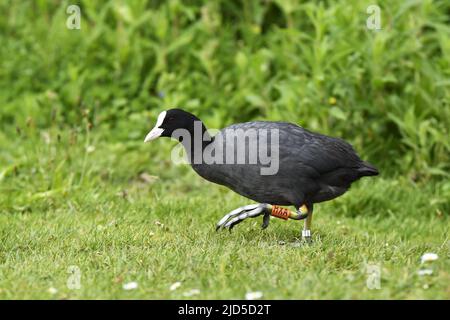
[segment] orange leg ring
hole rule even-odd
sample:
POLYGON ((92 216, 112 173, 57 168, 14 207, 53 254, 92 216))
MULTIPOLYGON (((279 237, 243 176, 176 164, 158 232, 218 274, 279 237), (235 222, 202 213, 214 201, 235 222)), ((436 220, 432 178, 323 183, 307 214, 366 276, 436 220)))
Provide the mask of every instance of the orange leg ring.
POLYGON ((290 219, 299 220, 305 219, 308 215, 308 210, 306 206, 302 205, 297 212, 292 211, 286 208, 281 207, 276 205, 269 205, 269 209, 271 213, 272 216, 286 220, 290 219))

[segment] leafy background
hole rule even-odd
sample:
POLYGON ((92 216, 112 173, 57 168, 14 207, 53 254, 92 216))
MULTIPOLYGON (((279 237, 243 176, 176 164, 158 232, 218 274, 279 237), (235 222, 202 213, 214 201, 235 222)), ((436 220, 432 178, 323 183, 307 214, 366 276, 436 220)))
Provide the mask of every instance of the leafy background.
MULTIPOLYGON (((126 210, 144 211, 147 203, 166 203, 169 212, 187 209, 181 204, 204 200, 205 191, 221 202, 229 202, 229 191, 212 187, 199 179, 187 167, 175 167, 170 161, 170 151, 174 144, 166 141, 143 146, 142 140, 161 110, 178 106, 195 113, 211 128, 221 128, 229 124, 257 119, 288 120, 315 131, 344 138, 353 144, 363 158, 377 165, 382 173, 378 180, 364 181, 340 202, 323 205, 347 217, 359 216, 362 207, 377 220, 387 216, 447 218, 450 207, 450 1, 376 1, 381 8, 381 30, 368 30, 366 25, 368 1, 289 1, 285 0, 247 1, 150 1, 78 1, 81 11, 81 30, 69 30, 66 26, 68 1, 24 1, 2 0, 0 5, 0 213, 3 220, 2 238, 4 248, 16 249, 18 239, 12 238, 23 219, 55 213, 58 220, 62 211, 85 210, 84 219, 104 219, 89 213, 105 210, 123 212, 123 204, 116 206, 117 195, 136 205, 126 210), (7 226, 11 219, 17 219, 14 229, 7 226), (142 191, 142 184, 151 185, 142 191)), ((220 206, 212 217, 203 218, 209 223, 220 215, 220 206)), ((11 261, 6 249, 2 253, 3 261, 11 261)), ((38 235, 26 233, 24 240, 38 235)), ((404 232, 413 237, 413 229, 404 232)))
POLYGON ((70 30, 65 27, 67 2, 53 1, 2 1, 1 38, 1 107, 0 120, 9 134, 17 127, 24 128, 31 119, 41 129, 56 123, 72 128, 81 126, 83 112, 89 111, 89 119, 96 128, 110 131, 114 138, 125 141, 140 138, 158 111, 168 107, 182 107, 199 115, 210 127, 219 128, 228 124, 259 118, 270 119, 286 119, 324 133, 340 136, 353 142, 357 148, 386 172, 411 175, 419 179, 449 177, 450 75, 449 5, 447 1, 405 1, 381 2, 382 30, 378 32, 366 29, 367 5, 364 1, 358 3, 338 2, 302 3, 294 1, 186 1, 132 1, 82 2, 82 30, 70 30))

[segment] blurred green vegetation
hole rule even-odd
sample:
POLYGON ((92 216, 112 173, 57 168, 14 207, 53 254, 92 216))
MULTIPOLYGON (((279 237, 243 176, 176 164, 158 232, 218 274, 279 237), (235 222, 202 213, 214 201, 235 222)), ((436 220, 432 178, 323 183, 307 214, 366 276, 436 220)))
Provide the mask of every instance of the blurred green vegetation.
POLYGON ((446 1, 380 1, 382 29, 378 31, 366 29, 368 1, 330 1, 314 2, 286 1, 153 1, 147 0, 125 1, 81 1, 81 30, 69 30, 66 25, 68 1, 24 1, 2 0, 0 4, 0 120, 3 135, 14 135, 32 125, 44 129, 52 126, 79 129, 87 116, 95 131, 105 132, 112 141, 140 140, 159 111, 172 107, 184 108, 195 113, 205 121, 208 127, 215 128, 253 119, 288 120, 310 129, 349 140, 365 158, 380 166, 383 173, 406 175, 414 180, 448 179, 450 167, 450 3, 446 1))

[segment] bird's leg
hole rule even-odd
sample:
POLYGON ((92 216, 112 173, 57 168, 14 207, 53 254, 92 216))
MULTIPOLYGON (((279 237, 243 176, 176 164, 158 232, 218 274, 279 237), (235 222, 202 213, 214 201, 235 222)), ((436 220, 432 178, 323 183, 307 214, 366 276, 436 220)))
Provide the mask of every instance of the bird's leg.
POLYGON ((298 220, 305 219, 309 213, 300 211, 294 212, 288 209, 279 206, 267 204, 261 203, 263 204, 256 204, 244 206, 239 208, 232 211, 226 215, 220 220, 216 226, 216 230, 223 228, 228 228, 230 230, 237 224, 248 218, 253 218, 258 216, 263 215, 263 220, 262 229, 267 228, 268 224, 269 226, 270 216, 277 217, 286 220, 291 219, 298 220))
POLYGON ((306 218, 302 232, 302 237, 305 241, 310 242, 311 242, 311 231, 312 213, 313 213, 312 206, 310 206, 309 210, 308 207, 306 205, 304 205, 299 208, 300 213, 301 211, 306 212, 306 218))

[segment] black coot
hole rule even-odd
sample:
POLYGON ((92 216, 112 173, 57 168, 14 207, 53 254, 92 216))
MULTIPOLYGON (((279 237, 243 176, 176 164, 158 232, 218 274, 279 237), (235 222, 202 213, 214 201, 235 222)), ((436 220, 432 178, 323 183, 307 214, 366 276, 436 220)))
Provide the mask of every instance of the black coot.
POLYGON ((172 137, 181 142, 185 148, 189 162, 198 174, 209 181, 226 186, 243 196, 259 203, 239 208, 224 216, 217 225, 217 230, 223 227, 231 229, 237 224, 249 217, 263 216, 263 228, 267 227, 271 216, 287 219, 306 219, 302 234, 304 238, 309 239, 311 235, 310 229, 313 209, 313 204, 333 199, 345 193, 353 182, 364 176, 378 175, 378 170, 372 165, 360 159, 351 145, 340 139, 311 132, 297 125, 285 122, 256 121, 231 125, 211 137, 202 122, 195 116, 181 109, 172 109, 161 112, 155 126, 146 137, 145 142, 161 137, 172 137), (278 205, 293 205, 297 210, 293 212, 278 205))

